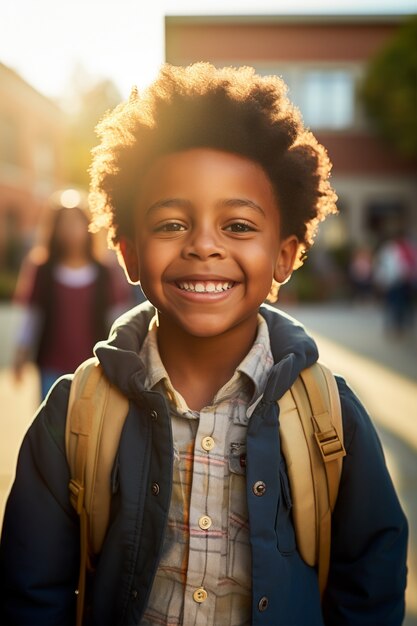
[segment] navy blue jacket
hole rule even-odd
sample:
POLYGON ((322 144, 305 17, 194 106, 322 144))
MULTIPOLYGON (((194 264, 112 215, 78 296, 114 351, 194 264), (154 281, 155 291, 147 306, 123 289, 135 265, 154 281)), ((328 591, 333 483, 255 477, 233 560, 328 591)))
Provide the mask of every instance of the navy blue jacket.
MULTIPOLYGON (((301 370, 317 360, 317 346, 299 324, 268 306, 260 309, 268 324, 274 363, 263 398, 250 419, 247 436, 247 494, 252 554, 252 625, 277 626, 363 625, 394 626, 403 623, 406 571, 407 524, 391 482, 377 434, 363 407, 343 380, 338 379, 342 407, 346 451, 338 499, 333 517, 331 565, 328 586, 321 606, 315 570, 304 563, 297 552, 291 517, 291 498, 281 492, 288 487, 279 441, 278 400, 292 384, 301 370), (260 479, 268 485, 263 497, 253 496, 252 485, 260 479)), ((170 500, 173 455, 172 436, 167 401, 159 393, 143 390, 144 373, 137 355, 153 311, 143 304, 121 320, 108 341, 96 345, 96 353, 109 379, 129 397, 130 406, 112 475, 113 496, 110 526, 98 564, 92 592, 92 622, 99 626, 138 625, 147 602, 160 555, 170 500), (155 481, 161 488, 156 496, 151 488, 155 481), (150 419, 151 410, 158 412, 158 419, 150 419)), ((68 494, 69 472, 65 454, 64 433, 70 378, 59 380, 37 415, 22 444, 15 481, 6 509, 0 552, 1 625, 68 625, 73 623, 78 570, 79 549, 78 519, 70 504, 68 494)))

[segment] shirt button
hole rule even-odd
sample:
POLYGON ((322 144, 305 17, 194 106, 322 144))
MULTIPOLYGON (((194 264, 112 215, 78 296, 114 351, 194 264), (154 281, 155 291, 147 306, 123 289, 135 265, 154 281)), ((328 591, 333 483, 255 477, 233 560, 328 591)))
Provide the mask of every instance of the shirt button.
POLYGON ((202 603, 207 599, 208 595, 207 591, 204 588, 200 587, 194 591, 193 596, 194 601, 198 603, 202 603))
POLYGON ((215 443, 213 438, 209 436, 202 438, 201 444, 202 448, 207 451, 211 451, 215 446, 215 443))
POLYGON ((153 495, 158 495, 160 491, 160 488, 158 483, 154 482, 153 484, 152 482, 151 490, 153 495))
POLYGON ((266 484, 262 481, 258 481, 256 482, 255 482, 252 488, 253 492, 256 496, 263 496, 266 491, 266 484))
POLYGON ((261 612, 265 611, 267 609, 268 605, 268 598, 265 596, 264 596, 259 600, 258 605, 258 610, 261 612))
POLYGON ((152 410, 150 414, 152 421, 156 421, 158 417, 158 415, 157 411, 153 410, 152 410))
POLYGON ((201 517, 200 517, 198 522, 199 526, 202 530, 206 530, 210 528, 212 524, 212 521, 210 517, 208 516, 203 516, 201 517))

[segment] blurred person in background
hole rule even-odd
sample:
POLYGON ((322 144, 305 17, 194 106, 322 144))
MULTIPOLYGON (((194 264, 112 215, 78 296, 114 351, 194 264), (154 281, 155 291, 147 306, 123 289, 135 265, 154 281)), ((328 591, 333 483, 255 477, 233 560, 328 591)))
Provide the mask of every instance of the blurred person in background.
POLYGON ((349 270, 349 275, 353 294, 352 294, 356 301, 363 303, 364 302, 369 302, 373 295, 372 271, 373 263, 373 259, 372 250, 367 246, 356 247, 353 253, 350 261, 349 270))
POLYGON ((93 236, 88 230, 89 216, 81 195, 75 190, 65 190, 59 197, 59 202, 53 204, 47 216, 46 241, 32 250, 23 264, 15 296, 15 301, 25 307, 22 323, 18 335, 14 363, 16 379, 21 380, 25 363, 34 359, 40 370, 42 399, 46 396, 52 384, 62 375, 73 370, 84 360, 90 356, 94 344, 107 336, 112 320, 128 306, 126 292, 117 281, 117 277, 111 268, 99 261, 93 245, 93 236))
POLYGON ((374 278, 375 284, 382 296, 385 309, 385 317, 386 329, 389 335, 398 337, 403 335, 413 327, 414 321, 415 296, 417 284, 417 248, 415 244, 406 234, 403 229, 398 229, 395 235, 386 239, 379 248, 375 257, 374 268, 374 278))

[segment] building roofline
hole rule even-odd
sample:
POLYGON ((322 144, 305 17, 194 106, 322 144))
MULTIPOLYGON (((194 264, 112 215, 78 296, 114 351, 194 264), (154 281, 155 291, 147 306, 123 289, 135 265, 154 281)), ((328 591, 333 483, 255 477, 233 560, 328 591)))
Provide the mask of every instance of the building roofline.
POLYGON ((397 14, 376 14, 378 15, 366 14, 362 15, 356 14, 281 14, 247 15, 193 15, 185 14, 165 15, 165 25, 171 25, 224 24, 256 24, 271 25, 279 23, 298 24, 339 24, 388 24, 392 23, 397 24, 402 22, 408 17, 412 15, 411 13, 397 14))
POLYGON ((36 88, 24 79, 17 71, 10 67, 0 62, 0 73, 7 74, 9 75, 11 79, 16 81, 19 85, 25 89, 29 90, 34 96, 42 100, 46 104, 50 105, 56 113, 62 113, 61 107, 52 99, 36 89, 36 88))

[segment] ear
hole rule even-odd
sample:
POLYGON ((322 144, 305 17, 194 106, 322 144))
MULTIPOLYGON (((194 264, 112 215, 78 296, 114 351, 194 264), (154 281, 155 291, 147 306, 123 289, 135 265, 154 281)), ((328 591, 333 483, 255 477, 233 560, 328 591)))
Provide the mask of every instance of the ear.
POLYGON ((274 277, 275 281, 280 284, 284 283, 289 279, 294 268, 299 248, 299 241, 295 235, 292 235, 281 241, 277 261, 275 266, 274 277))
POLYGON ((129 239, 125 237, 121 237, 118 243, 119 247, 119 260, 126 274, 129 281, 133 284, 138 284, 140 277, 139 264, 135 244, 129 239))

